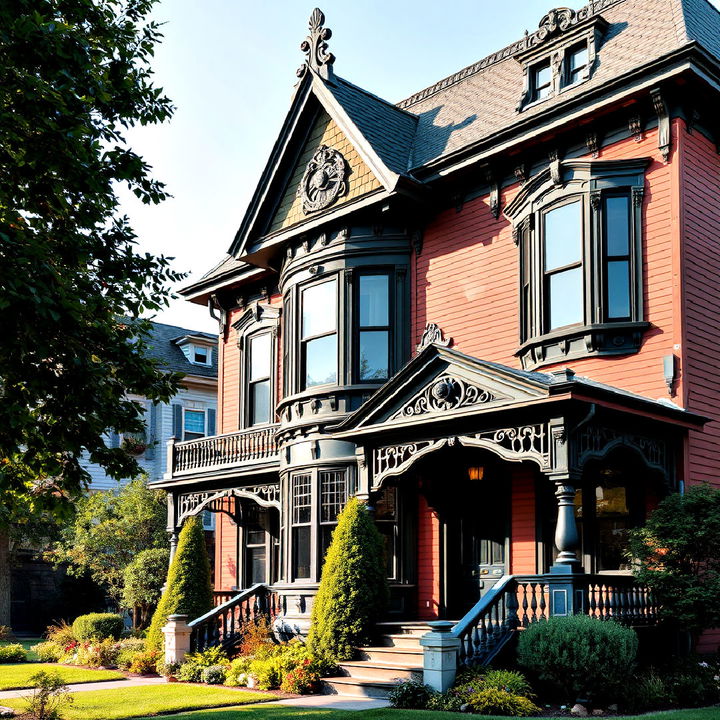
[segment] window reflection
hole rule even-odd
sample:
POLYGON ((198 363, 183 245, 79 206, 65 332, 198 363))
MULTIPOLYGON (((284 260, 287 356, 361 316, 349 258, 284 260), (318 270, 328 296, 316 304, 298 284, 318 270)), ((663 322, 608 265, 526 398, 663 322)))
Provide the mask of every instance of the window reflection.
POLYGON ((337 281, 333 279, 304 289, 302 293, 302 324, 301 333, 304 388, 325 384, 337 384, 337 281))
POLYGON ((250 425, 253 425, 270 422, 270 381, 272 361, 271 356, 271 337, 269 333, 251 337, 249 347, 249 383, 250 411, 249 415, 250 425))
POLYGON ((359 364, 358 375, 360 381, 384 380, 389 377, 390 314, 389 289, 389 275, 360 275, 358 295, 359 339, 358 360, 359 364))

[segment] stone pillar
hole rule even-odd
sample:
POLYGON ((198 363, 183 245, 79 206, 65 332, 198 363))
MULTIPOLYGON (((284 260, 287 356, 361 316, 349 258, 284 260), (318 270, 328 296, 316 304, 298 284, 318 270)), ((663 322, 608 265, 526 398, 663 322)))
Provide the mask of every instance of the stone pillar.
POLYGON ((420 639, 420 645, 424 648, 423 677, 423 682, 436 691, 445 692, 453 685, 457 673, 458 653, 461 641, 450 633, 454 623, 447 621, 435 621, 428 623, 432 630, 424 634, 420 639))
POLYGON ((551 573, 573 573, 582 571, 580 562, 577 556, 577 552, 579 545, 579 539, 576 522, 574 502, 576 490, 569 478, 554 479, 556 486, 556 495, 558 503, 558 513, 555 537, 555 546, 560 553, 550 570, 551 573))
POLYGON ((165 663, 181 663, 190 649, 190 641, 191 629, 187 623, 187 615, 178 614, 169 616, 167 624, 163 627, 162 631, 164 635, 165 659, 165 663))

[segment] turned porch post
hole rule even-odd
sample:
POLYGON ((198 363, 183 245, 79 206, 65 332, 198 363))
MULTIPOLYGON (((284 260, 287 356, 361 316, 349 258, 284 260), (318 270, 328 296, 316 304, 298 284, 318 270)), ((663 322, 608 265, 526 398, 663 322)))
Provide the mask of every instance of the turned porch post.
POLYGON ((555 494, 558 505, 558 514, 554 540, 559 553, 551 571, 556 573, 571 572, 577 572, 581 570, 577 552, 579 545, 579 539, 575 514, 574 502, 576 491, 574 480, 568 476, 563 478, 553 478, 556 488, 555 494))

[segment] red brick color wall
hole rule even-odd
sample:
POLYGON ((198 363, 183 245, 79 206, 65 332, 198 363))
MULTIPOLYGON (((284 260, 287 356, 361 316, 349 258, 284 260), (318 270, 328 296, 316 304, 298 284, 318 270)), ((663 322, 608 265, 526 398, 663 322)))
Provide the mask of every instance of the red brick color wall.
POLYGON ((510 572, 514 574, 534 574, 537 570, 536 537, 535 484, 535 472, 532 467, 524 465, 514 465, 512 477, 511 520, 511 533, 510 572))
POLYGON ((440 526, 437 513, 429 507, 424 496, 420 495, 418 499, 417 550, 417 613, 419 619, 437 619, 440 602, 440 562, 439 558, 440 544, 440 526))

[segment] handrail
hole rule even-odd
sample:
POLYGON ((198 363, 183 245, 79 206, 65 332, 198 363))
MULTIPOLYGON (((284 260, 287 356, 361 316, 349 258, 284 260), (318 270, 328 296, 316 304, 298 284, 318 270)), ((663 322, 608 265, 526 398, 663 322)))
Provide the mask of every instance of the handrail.
POLYGON ((271 619, 277 615, 280 610, 279 596, 268 586, 262 583, 257 583, 187 624, 191 627, 190 645, 192 651, 201 651, 213 646, 232 647, 242 637, 245 623, 263 618, 271 619))

